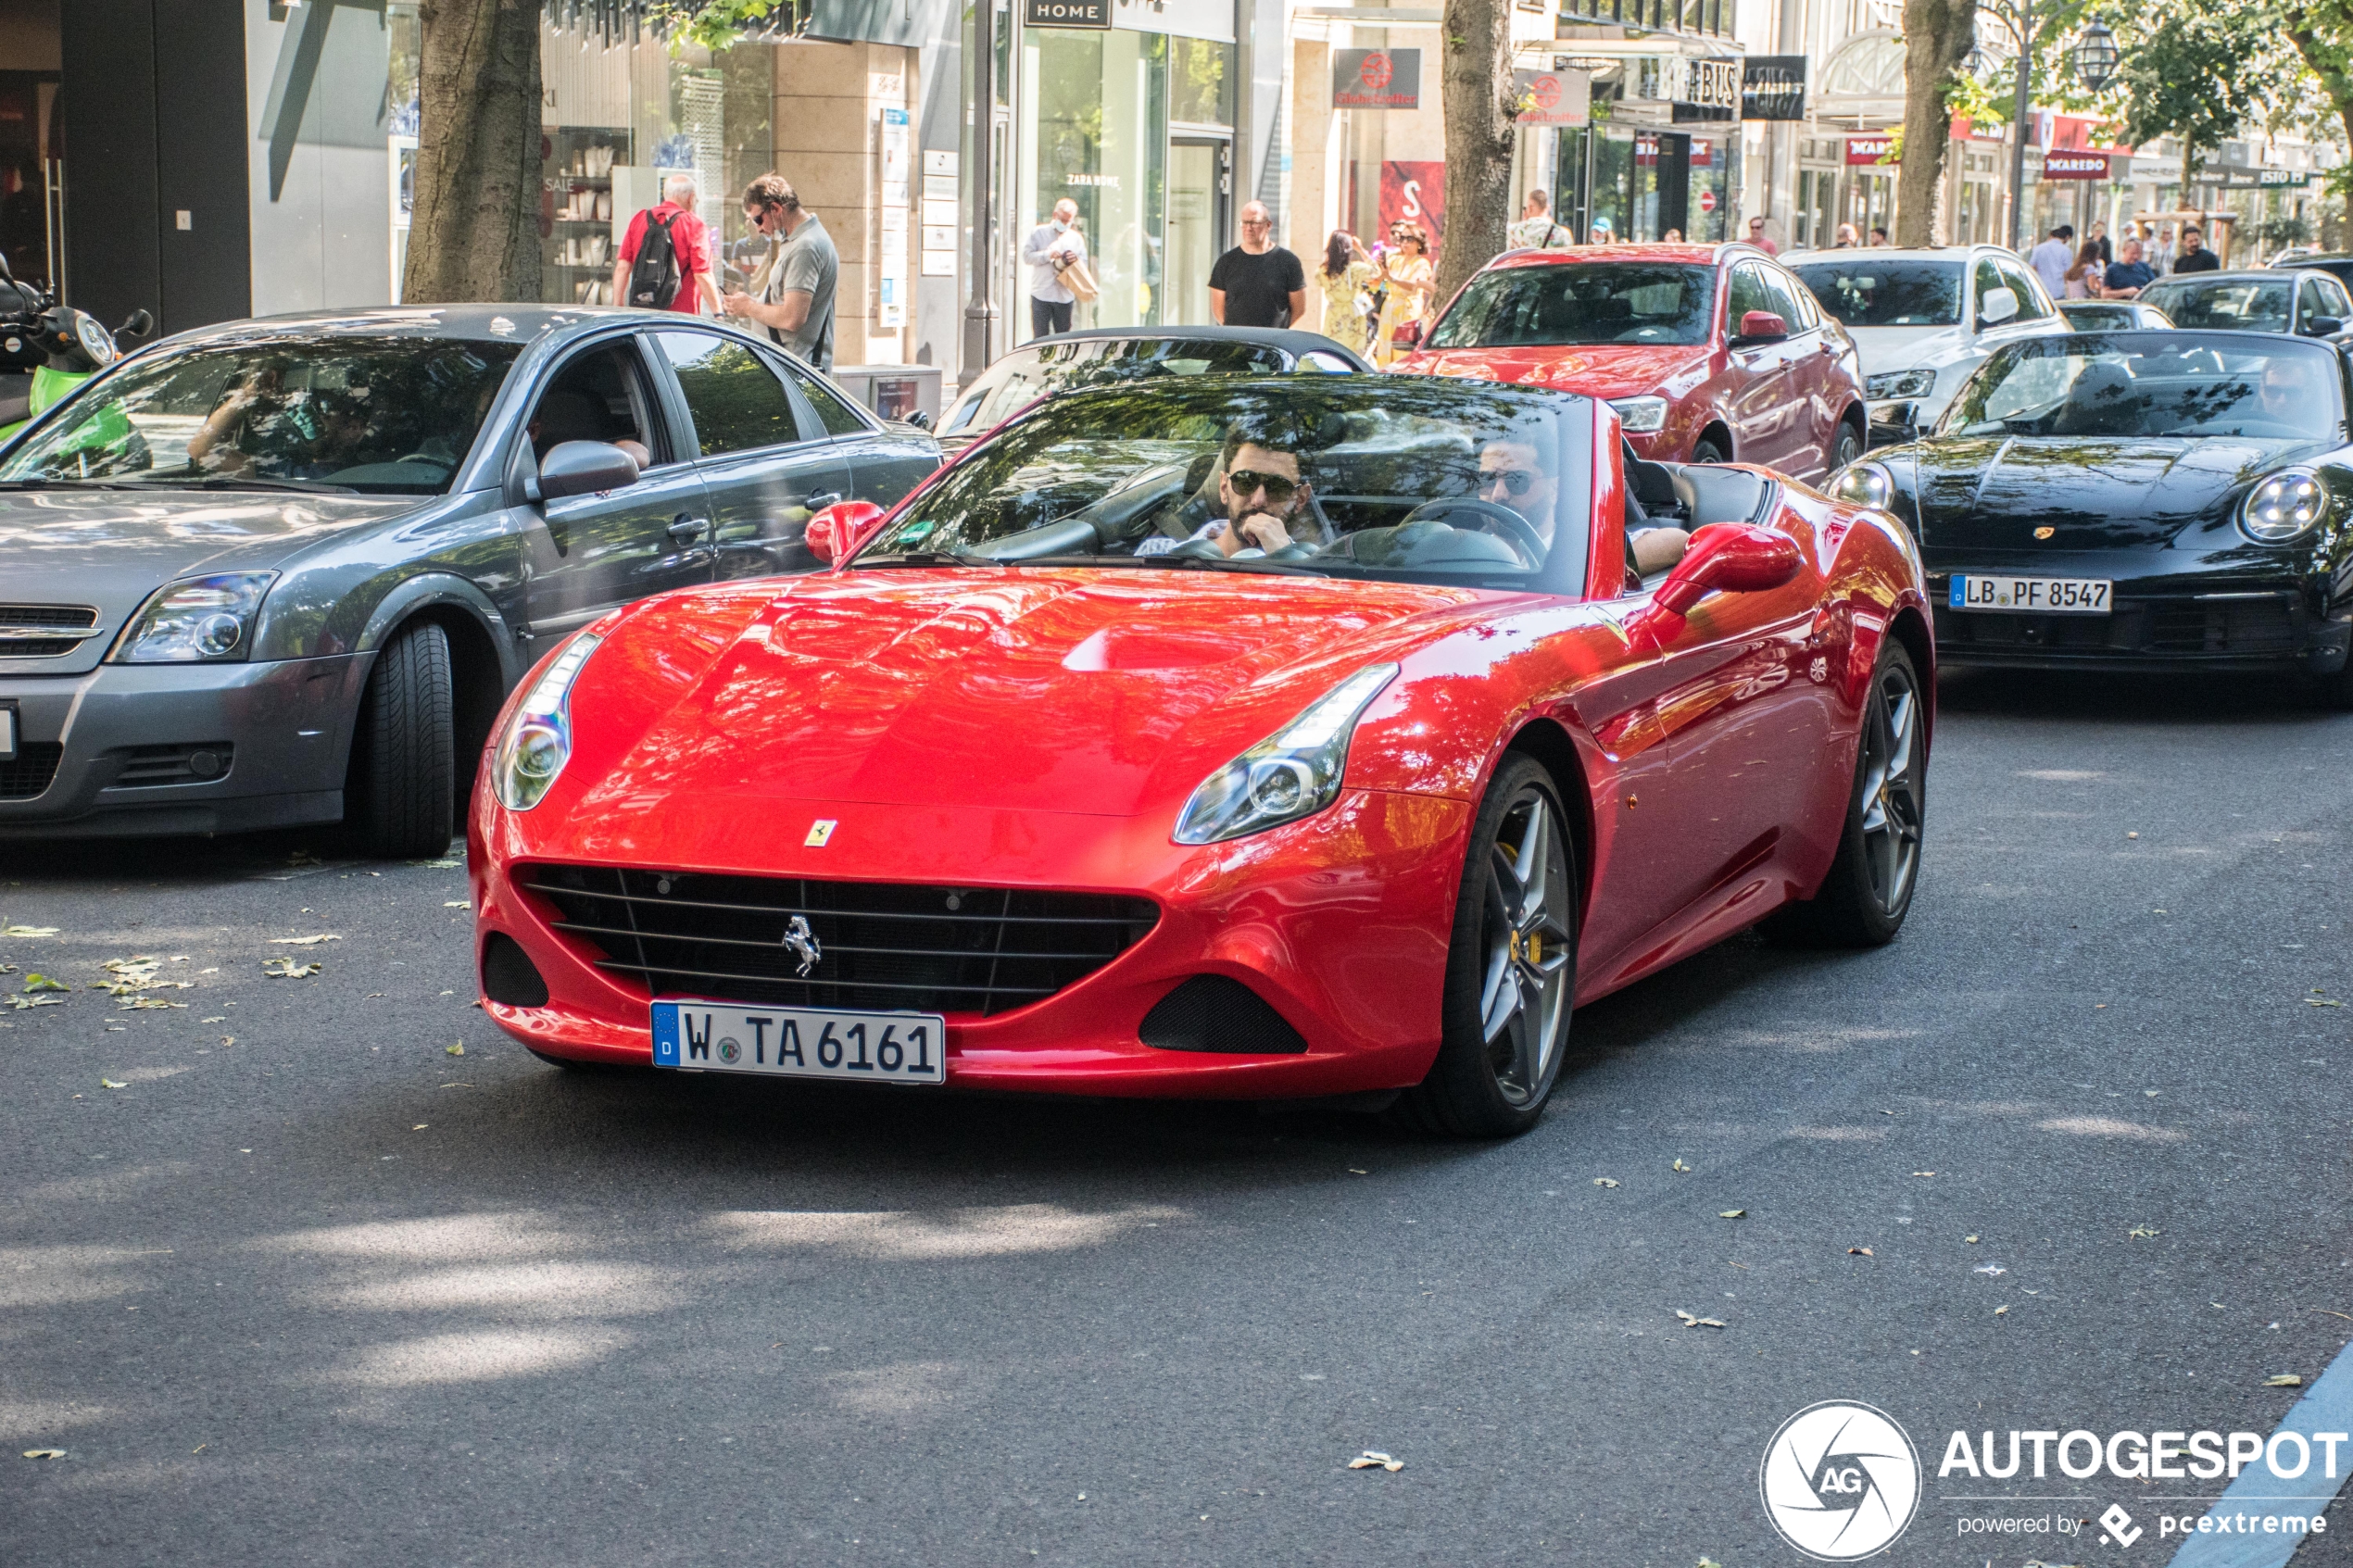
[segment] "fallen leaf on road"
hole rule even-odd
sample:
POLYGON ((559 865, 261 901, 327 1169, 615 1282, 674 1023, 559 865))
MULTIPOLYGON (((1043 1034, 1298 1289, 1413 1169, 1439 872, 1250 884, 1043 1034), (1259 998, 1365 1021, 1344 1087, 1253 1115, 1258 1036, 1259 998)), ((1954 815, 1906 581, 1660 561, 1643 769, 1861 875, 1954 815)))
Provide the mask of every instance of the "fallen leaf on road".
POLYGON ((460 1041, 444 1048, 447 1055, 462 1057, 465 1053, 464 1048, 460 1041))
POLYGON ((1850 1247, 1847 1250, 1848 1255, 1859 1255, 1869 1257, 1875 1257, 1875 1254, 1871 1248, 1861 1247, 1850 1247))
POLYGON ((2329 1309, 2313 1308, 2308 1310, 2339 1317, 2347 1321, 2353 1321, 2353 1315, 2329 1309))
POLYGON ((1981 1241, 1978 1235, 1969 1235, 1964 1237, 1965 1243, 1974 1245, 1981 1241))
POLYGON ((58 928, 19 924, 12 924, 0 928, 0 936, 21 937, 37 937, 53 936, 58 935, 58 928))
POLYGON ((2011 1309, 2006 1304, 1995 1309, 1994 1315, 1997 1316, 2006 1315, 2011 1309))
POLYGON ((1712 1327, 1720 1329, 1728 1326, 1723 1321, 1709 1317, 1698 1317, 1679 1309, 1673 1313, 1688 1327, 1712 1327))
POLYGON ((2318 997, 2307 997, 2308 1004, 2318 1007, 2344 1008, 2347 1004, 2339 1000, 2318 997))
POLYGON ((422 1123, 413 1125, 411 1131, 419 1131, 427 1130, 429 1124, 422 1123))
POLYGON ((2266 1379, 2264 1386, 2268 1387, 2299 1387, 2303 1386, 2304 1379, 2299 1374, 2276 1374, 2266 1379))
POLYGON ((275 978, 301 978, 320 972, 323 966, 320 962, 300 963, 291 958, 279 958, 264 960, 261 971, 266 976, 275 978))
POLYGON ((2007 1269, 2003 1266, 1988 1264, 1976 1267, 1972 1272, 1992 1276, 1998 1276, 2007 1273, 2007 1269))
POLYGON ((2160 1234, 2157 1229, 2144 1226, 2135 1226, 2129 1233, 2129 1237, 2138 1239, 2154 1238, 2160 1234))
POLYGON ((1363 1175, 1369 1174, 1368 1171, 1357 1168, 1346 1168, 1349 1173, 1363 1175))
POLYGON ((452 900, 445 902, 443 907, 462 909, 472 909, 471 900, 452 900))
POLYGON ((463 862, 455 859, 445 858, 426 860, 413 860, 408 863, 413 867, 427 869, 455 869, 463 862))
POLYGON ((236 1037, 232 1035, 225 1035, 220 1037, 220 1045, 225 1047, 234 1045, 236 1037))
POLYGON ((217 1015, 205 1018, 199 1022, 205 1024, 212 1024, 226 1021, 225 1015, 217 1015))
POLYGON ((1607 1188, 1616 1188, 1620 1185, 1617 1180, 1604 1177, 1598 1177, 1593 1179, 1592 1185, 1607 1188))
POLYGON ((1746 1212, 1745 1209, 1737 1209, 1729 1210, 1719 1211, 1718 1217, 1725 1219, 1738 1219, 1745 1216, 1746 1212))
POLYGON ((1915 1177, 1933 1177, 1937 1173, 1931 1171, 1916 1171, 1910 1173, 1915 1177))
POLYGON ((271 939, 272 945, 285 945, 308 947, 342 939, 339 935, 330 934, 323 934, 306 936, 271 939))
POLYGON ((1403 1463, 1386 1453, 1371 1450, 1365 1450, 1358 1457, 1348 1461, 1347 1467, 1354 1470, 1379 1469, 1391 1473, 1403 1470, 1403 1463))
POLYGON ((23 1451, 23 1458, 42 1460, 61 1459, 66 1457, 66 1450, 56 1449, 35 1449, 23 1451))
POLYGON ((130 1086, 127 1083, 115 1081, 102 1076, 100 1081, 103 1087, 110 1089, 121 1089, 130 1086))
POLYGON ((20 996, 0 997, 19 1010, 40 1007, 62 1006, 64 998, 53 996, 31 997, 20 996))
POLYGON ((1688 1173, 1694 1169, 1678 1158, 1673 1162, 1670 1168, 1673 1172, 1688 1173))
POLYGON ((131 997, 119 1001, 119 1010, 168 1010, 174 1009, 186 1010, 188 1004, 157 997, 131 997))
POLYGON ((27 994, 44 992, 68 992, 71 988, 67 985, 39 972, 33 972, 26 975, 22 990, 27 994))

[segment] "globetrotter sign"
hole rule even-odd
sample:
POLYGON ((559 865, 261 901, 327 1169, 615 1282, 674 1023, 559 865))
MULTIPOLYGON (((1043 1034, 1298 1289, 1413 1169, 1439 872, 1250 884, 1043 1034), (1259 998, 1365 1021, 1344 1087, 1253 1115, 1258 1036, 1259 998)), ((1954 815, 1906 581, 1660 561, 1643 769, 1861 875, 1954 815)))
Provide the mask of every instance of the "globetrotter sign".
POLYGON ((2110 158, 2108 153, 2074 150, 2045 153, 2041 176, 2045 180, 2108 181, 2110 177, 2110 158))
POLYGON ((1334 51, 1332 108, 1417 109, 1422 51, 1412 49, 1349 49, 1334 51))

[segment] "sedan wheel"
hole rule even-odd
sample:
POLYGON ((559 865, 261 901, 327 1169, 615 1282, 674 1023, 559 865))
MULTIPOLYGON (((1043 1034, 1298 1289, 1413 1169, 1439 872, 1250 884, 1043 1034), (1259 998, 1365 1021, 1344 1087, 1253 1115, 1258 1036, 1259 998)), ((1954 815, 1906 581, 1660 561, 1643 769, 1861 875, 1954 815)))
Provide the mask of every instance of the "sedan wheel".
POLYGON ((401 629, 381 650, 368 680, 359 715, 346 794, 347 821, 367 853, 388 858, 423 858, 446 852, 453 834, 457 776, 452 673, 448 641, 441 626, 418 621, 401 629))
POLYGON ((1443 1009, 1444 1040, 1429 1074, 1411 1096, 1411 1106, 1432 1129, 1458 1136, 1503 1136, 1533 1127, 1558 1077, 1575 987, 1576 875, 1562 808, 1546 769, 1529 758, 1515 757, 1498 772, 1475 823, 1457 908, 1443 1009))
POLYGON ((1831 476, 1863 458, 1866 447, 1865 441, 1851 423, 1841 421, 1833 445, 1829 471, 1831 476))
POLYGON ((1839 852, 1815 897, 1785 907, 1768 921, 1765 930, 1778 938, 1806 946, 1870 947, 1892 941, 1903 924, 1915 891, 1923 838, 1927 744, 1923 694, 1908 654, 1891 637, 1882 650, 1863 712, 1856 779, 1839 852))

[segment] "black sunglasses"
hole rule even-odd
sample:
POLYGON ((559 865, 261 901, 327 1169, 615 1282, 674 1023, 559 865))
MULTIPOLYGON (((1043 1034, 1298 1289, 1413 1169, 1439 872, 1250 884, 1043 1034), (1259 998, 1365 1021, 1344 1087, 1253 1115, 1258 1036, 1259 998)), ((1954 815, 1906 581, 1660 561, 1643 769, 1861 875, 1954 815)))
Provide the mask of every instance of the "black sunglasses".
POLYGON ((1299 483, 1287 477, 1238 469, 1227 475, 1227 483, 1239 497, 1263 491, 1268 499, 1278 506, 1288 502, 1300 487, 1299 483))
POLYGON ((1537 471, 1524 469, 1483 470, 1478 474, 1478 488, 1485 491, 1500 483, 1504 486, 1510 495, 1516 498, 1525 496, 1540 477, 1537 471))

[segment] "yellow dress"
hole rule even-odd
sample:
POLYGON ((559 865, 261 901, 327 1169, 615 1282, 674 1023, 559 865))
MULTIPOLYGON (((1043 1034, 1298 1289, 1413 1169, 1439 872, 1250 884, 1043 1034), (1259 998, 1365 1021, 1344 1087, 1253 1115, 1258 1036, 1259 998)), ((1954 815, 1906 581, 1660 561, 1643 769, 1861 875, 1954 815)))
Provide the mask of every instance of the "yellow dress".
POLYGON ((1432 262, 1419 257, 1402 262, 1391 257, 1388 270, 1388 295, 1381 316, 1375 357, 1376 363, 1385 368, 1395 356, 1392 338, 1399 324, 1423 320, 1427 315, 1435 275, 1432 262))
POLYGON ((1357 313, 1357 298, 1375 284, 1379 273, 1369 260, 1353 257, 1344 270, 1337 276, 1327 273, 1319 265, 1312 273, 1324 296, 1323 332, 1354 352, 1363 353, 1366 348, 1372 324, 1368 316, 1357 313))

